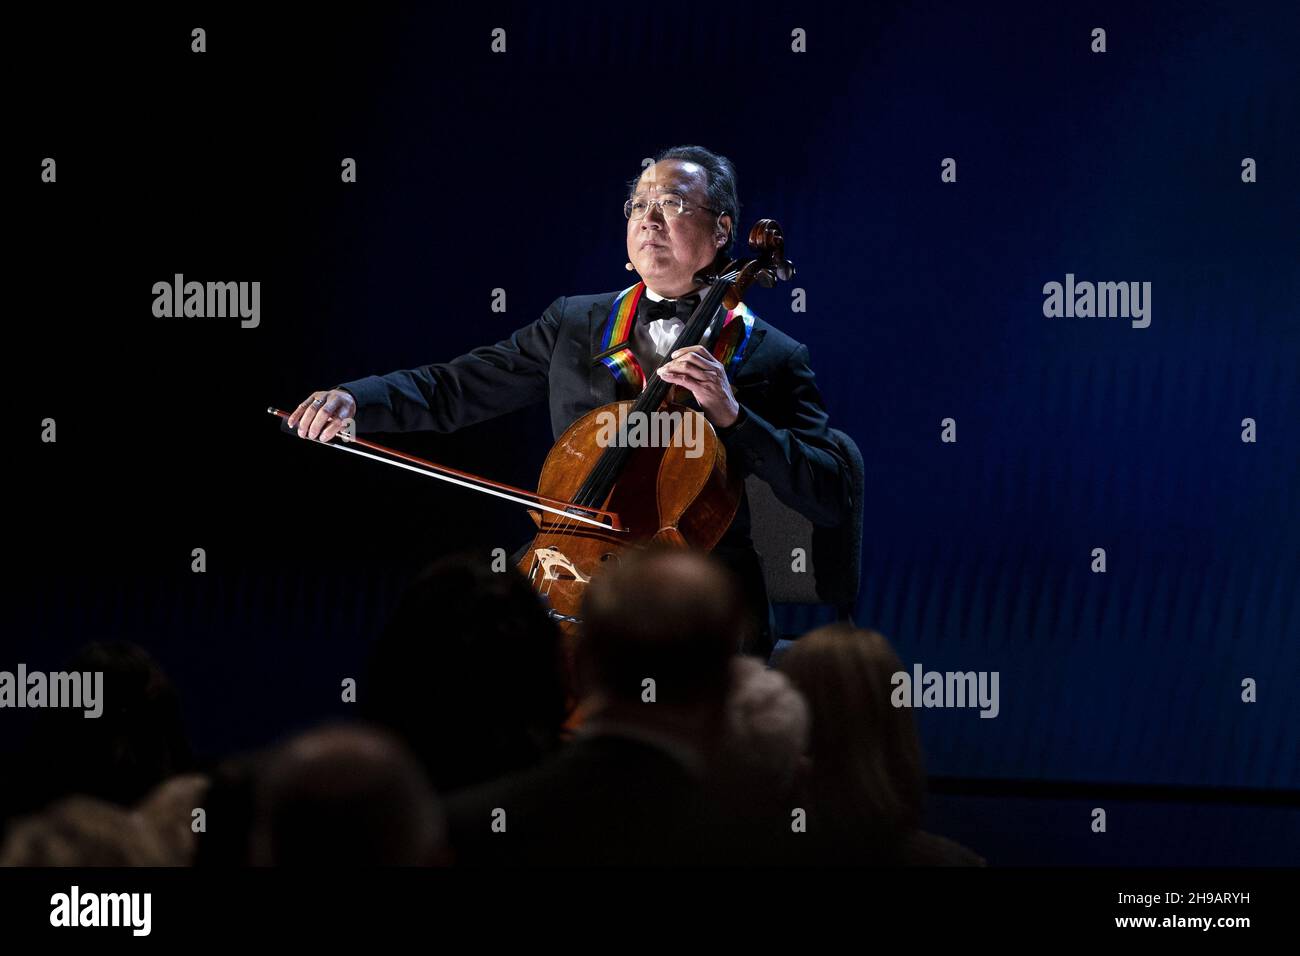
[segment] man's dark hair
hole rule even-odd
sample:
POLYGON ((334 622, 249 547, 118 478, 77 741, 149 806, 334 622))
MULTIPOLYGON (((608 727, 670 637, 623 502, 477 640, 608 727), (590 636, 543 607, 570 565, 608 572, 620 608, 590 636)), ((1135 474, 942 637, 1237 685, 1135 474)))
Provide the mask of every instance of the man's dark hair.
POLYGON ((585 592, 579 654, 585 692, 600 691, 617 700, 639 701, 645 678, 654 678, 659 702, 690 704, 723 701, 729 682, 729 662, 740 646, 743 617, 738 591, 730 573, 709 556, 698 552, 665 548, 625 554, 616 567, 595 578, 585 592))
MULTIPOLYGON (((730 217, 731 223, 727 244, 718 251, 729 258, 734 256, 735 240, 739 224, 740 207, 735 169, 733 163, 726 157, 700 146, 682 145, 663 150, 654 157, 654 162, 673 159, 695 163, 704 168, 707 174, 707 194, 711 206, 730 217)), ((629 182, 629 198, 634 192, 640 176, 629 182)))
POLYGON ((494 573, 486 554, 452 555, 427 568, 410 585, 370 654, 368 692, 360 708, 368 719, 396 733, 424 764, 436 788, 447 793, 533 765, 557 745, 565 716, 564 653, 560 633, 531 586, 513 567, 494 573))
POLYGON ((272 752, 254 789, 255 805, 251 847, 253 864, 261 866, 428 866, 438 857, 445 835, 442 807, 417 759, 395 738, 382 731, 362 725, 332 724, 307 732, 272 752))

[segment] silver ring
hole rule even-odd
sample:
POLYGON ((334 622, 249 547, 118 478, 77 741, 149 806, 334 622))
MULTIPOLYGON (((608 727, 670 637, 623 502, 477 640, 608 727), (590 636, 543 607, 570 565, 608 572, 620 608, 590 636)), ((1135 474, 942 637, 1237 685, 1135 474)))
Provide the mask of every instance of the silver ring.
POLYGON ((323 399, 317 398, 312 403, 313 407, 317 407, 323 405, 323 399))

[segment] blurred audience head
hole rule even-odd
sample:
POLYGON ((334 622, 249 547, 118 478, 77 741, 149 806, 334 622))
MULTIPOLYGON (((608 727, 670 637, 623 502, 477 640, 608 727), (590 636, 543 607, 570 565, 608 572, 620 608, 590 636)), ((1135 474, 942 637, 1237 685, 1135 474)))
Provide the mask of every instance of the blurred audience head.
POLYGON ((727 700, 726 752, 736 772, 754 787, 776 799, 789 793, 810 744, 810 711, 803 697, 783 673, 769 669, 759 660, 750 656, 736 656, 731 661, 731 685, 727 700))
POLYGON ((78 709, 49 709, 41 713, 34 726, 29 758, 33 768, 28 773, 31 783, 30 806, 41 806, 63 795, 85 794, 125 806, 132 806, 167 778, 190 769, 191 752, 182 721, 179 694, 151 656, 136 644, 117 641, 92 643, 83 647, 62 669, 67 671, 103 672, 102 715, 89 720, 78 709))
POLYGON ((459 556, 434 563, 411 584, 371 654, 369 676, 359 697, 366 718, 396 733, 422 761, 439 792, 449 792, 532 765, 556 746, 565 716, 565 689, 559 632, 528 583, 512 566, 495 571, 488 556, 459 556))
POLYGON ((137 806, 136 812, 162 839, 170 856, 180 865, 188 866, 194 863, 197 846, 194 811, 201 808, 205 811, 203 819, 206 827, 206 798, 212 782, 208 776, 200 774, 185 774, 170 779, 161 784, 137 806))
POLYGON ((616 567, 595 578, 586 590, 578 657, 584 690, 613 703, 641 703, 648 679, 654 680, 655 703, 661 707, 721 706, 729 689, 729 662, 739 644, 745 620, 733 576, 705 555, 695 551, 658 549, 624 555, 616 567))
POLYGON ((919 742, 910 709, 891 706, 892 677, 904 667, 884 636, 843 623, 816 629, 801 637, 781 660, 780 669, 802 693, 810 706, 812 719, 808 789, 817 804, 835 821, 860 833, 878 833, 882 839, 918 826, 924 789, 924 774, 919 742))
POLYGON ((183 865, 183 860, 169 850, 165 841, 142 816, 115 805, 91 797, 73 796, 57 802, 39 814, 18 819, 11 824, 0 852, 0 867, 110 867, 183 865))
POLYGON ((250 861, 255 865, 295 866, 312 865, 432 865, 442 862, 445 834, 442 808, 420 764, 396 739, 378 729, 352 725, 331 725, 300 735, 271 754, 257 785, 250 861))

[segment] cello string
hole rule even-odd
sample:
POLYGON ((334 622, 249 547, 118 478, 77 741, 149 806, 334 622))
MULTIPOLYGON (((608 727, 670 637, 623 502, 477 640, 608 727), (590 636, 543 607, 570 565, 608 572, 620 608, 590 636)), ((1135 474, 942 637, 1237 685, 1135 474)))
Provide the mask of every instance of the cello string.
MULTIPOLYGON (((626 455, 617 460, 604 461, 605 455, 602 459, 585 482, 583 487, 589 489, 588 495, 580 495, 577 503, 588 507, 592 506, 594 498, 590 497, 591 492, 597 490, 611 478, 622 466, 626 459, 626 455)), ((715 322, 725 291, 739 274, 737 270, 720 276, 705 297, 706 303, 710 296, 716 293, 717 301, 712 307, 712 314, 699 334, 701 341, 715 322)), ((642 394, 662 383, 656 370, 646 380, 642 394)), ((658 404, 667 399, 671 391, 669 387, 658 404)), ((705 302, 699 307, 703 309, 705 302)), ((597 503, 598 508, 603 506, 597 503)))
MULTIPOLYGON (((718 294, 718 301, 713 307, 714 315, 709 318, 700 333, 701 340, 706 335, 716 318, 718 308, 722 305, 722 300, 725 295, 725 286, 729 286, 739 273, 734 271, 718 277, 717 283, 705 297, 706 301, 720 285, 723 285, 723 291, 718 294)), ((596 468, 584 485, 590 484, 593 489, 606 482, 621 466, 622 462, 604 464, 598 461, 596 468)), ((657 370, 647 378, 643 393, 652 387, 651 378, 657 379, 657 370)), ((592 500, 580 500, 576 503, 586 506, 592 506, 592 500)), ((664 397, 666 399, 671 390, 669 388, 664 397)), ((674 342, 674 351, 677 346, 674 342)), ((700 308, 704 307, 703 301, 700 308)), ((657 380, 662 383, 662 378, 657 380)), ((600 504, 594 506, 600 508, 600 504)))
MULTIPOLYGON (((602 454, 595 467, 584 480, 573 502, 579 506, 592 507, 593 496, 620 470, 626 461, 625 455, 615 457, 602 454)), ((710 310, 711 314, 698 334, 701 341, 708 333, 717 317, 718 310, 723 304, 726 292, 739 275, 741 270, 731 270, 717 277, 697 309, 703 310, 710 297, 717 296, 710 310)), ((566 514, 549 532, 558 538, 571 537, 581 531, 580 523, 573 514, 566 514)), ((656 370, 647 377, 643 387, 642 396, 651 388, 663 383, 656 370)), ((549 598, 555 577, 547 577, 542 594, 549 598)), ((671 393, 670 387, 657 404, 661 405, 671 393)), ((605 511, 602 501, 593 506, 605 511)), ((694 313, 688 326, 697 320, 694 313)), ((609 497, 609 493, 598 496, 603 499, 609 497)), ((674 343, 674 351, 678 346, 674 343)))

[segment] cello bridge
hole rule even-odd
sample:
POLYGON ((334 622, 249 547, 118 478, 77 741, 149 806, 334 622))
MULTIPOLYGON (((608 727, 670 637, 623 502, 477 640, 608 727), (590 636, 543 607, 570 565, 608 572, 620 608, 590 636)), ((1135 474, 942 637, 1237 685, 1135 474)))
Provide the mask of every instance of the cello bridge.
POLYGON ((532 565, 529 576, 530 581, 536 582, 539 570, 543 581, 575 581, 585 584, 591 580, 582 574, 562 552, 553 548, 538 548, 534 552, 532 565))

